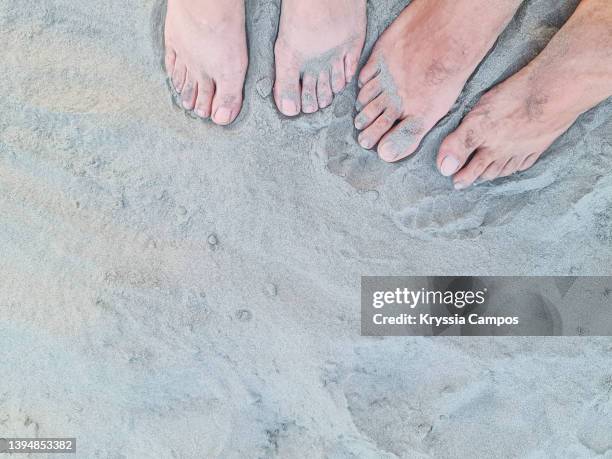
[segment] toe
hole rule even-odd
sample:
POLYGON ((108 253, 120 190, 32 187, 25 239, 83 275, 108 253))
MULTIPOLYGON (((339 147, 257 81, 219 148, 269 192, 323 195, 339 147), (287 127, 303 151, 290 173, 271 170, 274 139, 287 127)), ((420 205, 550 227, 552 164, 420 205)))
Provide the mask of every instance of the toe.
POLYGON ((539 159, 540 155, 539 153, 533 153, 525 158, 521 164, 518 169, 519 171, 523 171, 528 169, 533 166, 538 159, 539 159))
POLYGON ((187 110, 190 111, 194 109, 196 100, 198 87, 197 82, 193 76, 188 70, 182 92, 181 93, 181 99, 183 107, 187 110))
POLYGON ((233 83, 226 81, 216 82, 216 88, 212 103, 212 118, 213 122, 219 125, 226 125, 232 123, 240 112, 242 104, 242 86, 239 84, 233 83))
POLYGON ((345 57, 344 60, 345 72, 344 70, 345 76, 345 80, 348 85, 354 77, 356 73, 358 64, 359 56, 357 56, 352 53, 348 53, 345 57))
POLYGON ((184 85, 187 72, 186 66, 180 61, 178 59, 175 64, 174 69, 172 76, 172 83, 175 89, 179 94, 182 92, 184 85))
POLYGON ((371 149, 377 144, 381 137, 391 129, 397 119, 394 112, 390 111, 386 111, 378 117, 370 126, 359 135, 358 141, 361 146, 366 149, 371 149))
POLYGON ((479 149, 467 165, 460 170, 454 177, 453 180, 455 189, 460 190, 467 188, 473 184, 487 169, 493 162, 492 155, 485 149, 479 149))
POLYGON ((371 58, 362 69, 359 75, 358 83, 360 87, 362 87, 379 74, 380 70, 376 60, 371 58))
POLYGON ((209 78, 202 78, 198 83, 198 90, 196 102, 195 107, 195 111, 196 115, 202 118, 209 118, 211 115, 212 106, 212 102, 214 94, 214 82, 209 78))
POLYGON ((445 176, 451 176, 461 168, 467 161, 470 156, 483 142, 479 127, 469 114, 455 131, 445 138, 440 147, 437 159, 437 166, 440 172, 445 176))
POLYGON ((303 75, 302 85, 301 102, 302 108, 303 113, 315 113, 318 109, 318 105, 316 91, 317 79, 313 74, 307 73, 303 75))
POLYGON ((333 99, 333 93, 331 88, 330 75, 328 70, 324 70, 320 72, 317 83, 317 96, 318 104, 320 108, 324 108, 330 105, 333 99))
POLYGON ((387 162, 393 162, 398 161, 412 154, 418 147, 423 137, 424 133, 428 130, 421 117, 412 116, 407 118, 402 121, 381 139, 378 147, 378 151, 380 158, 387 162))
POLYGON ((358 107, 364 107, 373 100, 381 94, 383 90, 382 85, 379 79, 377 78, 371 80, 362 87, 358 95, 357 99, 357 103, 358 107))
POLYGON ((277 74, 274 89, 274 96, 276 104, 280 112, 287 116, 294 116, 298 115, 301 109, 301 92, 299 78, 300 76, 298 71, 294 69, 289 70, 285 69, 281 71, 277 70, 277 74))
POLYGON ((359 131, 367 128, 371 124, 387 109, 389 104, 385 94, 381 94, 369 103, 363 109, 355 118, 354 124, 359 131))
POLYGON ((169 48, 167 48, 165 54, 165 67, 166 73, 171 79, 173 74, 176 61, 176 55, 175 51, 169 48))
POLYGON ((513 174, 519 170, 519 166, 520 166, 522 162, 521 158, 515 157, 511 157, 500 172, 499 176, 502 177, 506 177, 513 174))
POLYGON ((346 85, 346 81, 344 63, 344 59, 338 59, 332 63, 331 78, 331 83, 334 94, 338 94, 340 92, 344 89, 346 85))
POLYGON ((490 181, 494 180, 499 177, 501 172, 505 165, 505 161, 501 160, 502 161, 496 161, 492 162, 482 174, 479 179, 481 181, 490 181))

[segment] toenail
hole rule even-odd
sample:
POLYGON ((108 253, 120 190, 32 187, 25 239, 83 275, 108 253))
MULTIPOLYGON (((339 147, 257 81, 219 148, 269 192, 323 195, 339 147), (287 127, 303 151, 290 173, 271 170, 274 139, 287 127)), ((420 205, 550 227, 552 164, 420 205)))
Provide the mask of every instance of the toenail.
POLYGON ((358 129, 362 129, 362 128, 365 124, 365 117, 362 113, 355 118, 355 127, 358 129))
POLYGON ((387 161, 391 161, 396 159, 398 155, 394 147, 391 142, 386 142, 388 143, 385 143, 379 147, 379 156, 383 159, 387 161))
POLYGON ((446 156, 443 160, 440 167, 440 172, 445 176, 451 176, 456 172, 460 165, 459 161, 455 158, 451 156, 446 156))
POLYGON ((295 102, 290 100, 284 99, 286 100, 282 100, 281 105, 281 111, 285 114, 295 114, 297 111, 297 106, 295 102))
POLYGON ((467 188, 468 186, 469 185, 463 182, 458 182, 454 184, 454 188, 457 190, 462 190, 467 188))
POLYGON ((231 111, 229 108, 225 107, 219 107, 215 113, 214 117, 216 122, 223 124, 228 123, 231 119, 231 111))
POLYGON ((197 109, 195 112, 197 116, 199 116, 201 118, 207 118, 206 113, 203 109, 197 109))
POLYGON ((370 149, 372 146, 370 140, 367 138, 361 138, 359 142, 362 147, 366 149, 370 149))

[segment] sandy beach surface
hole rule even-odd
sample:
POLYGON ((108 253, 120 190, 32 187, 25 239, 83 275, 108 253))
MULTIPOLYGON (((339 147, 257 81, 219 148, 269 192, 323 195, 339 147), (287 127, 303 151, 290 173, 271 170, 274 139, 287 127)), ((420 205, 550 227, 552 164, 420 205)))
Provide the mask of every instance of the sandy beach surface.
MULTIPOLYGON (((360 275, 610 275, 612 255, 612 104, 609 100, 583 116, 532 169, 516 176, 459 193, 434 168, 438 145, 485 90, 518 70, 540 51, 573 10, 578 1, 528 0, 467 86, 451 113, 435 128, 412 158, 390 166, 357 146, 352 122, 356 87, 353 83, 326 111, 290 120, 279 115, 272 102, 273 51, 280 1, 247 1, 250 60, 243 111, 235 124, 225 129, 189 116, 174 104, 162 66, 162 26, 165 4, 151 0, 43 0, 35 2, 0 0, 0 436, 78 437, 78 458, 233 458, 256 457, 307 458, 612 457, 612 338, 366 338, 360 336, 360 275)), ((370 1, 366 57, 375 40, 408 1, 370 1)))

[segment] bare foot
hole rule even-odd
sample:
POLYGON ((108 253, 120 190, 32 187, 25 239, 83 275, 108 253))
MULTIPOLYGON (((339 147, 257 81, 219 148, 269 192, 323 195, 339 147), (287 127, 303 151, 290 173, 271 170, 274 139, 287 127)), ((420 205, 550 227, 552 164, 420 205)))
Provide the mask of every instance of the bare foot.
POLYGON ((216 124, 225 125, 230 124, 238 115, 242 106, 244 81, 248 62, 245 26, 244 0, 168 0, 165 28, 165 64, 167 72, 175 89, 181 96, 183 107, 202 118, 211 117, 216 124))
POLYGON ((274 96, 278 109, 286 116, 296 116, 301 110, 305 113, 312 113, 331 104, 334 95, 340 92, 355 75, 365 39, 366 25, 366 0, 283 0, 279 31, 275 47, 276 71, 276 81, 274 87, 274 96))
POLYGON ((397 161, 411 154, 416 150, 425 134, 430 131, 437 122, 446 115, 460 94, 468 79, 513 16, 522 0, 453 0, 414 0, 400 15, 379 39, 368 62, 360 73, 359 82, 362 87, 358 97, 358 106, 362 109, 355 119, 355 128, 362 130, 358 139, 361 146, 367 149, 373 148, 378 142, 378 155, 385 161, 397 161))
POLYGON ((521 71, 487 93, 466 117, 456 131, 447 137, 441 146, 437 161, 438 169, 446 176, 454 175, 453 181, 457 189, 467 188, 477 180, 493 180, 531 167, 548 147, 575 122, 580 115, 612 95, 612 3, 608 0, 583 0, 575 13, 539 56, 521 71))

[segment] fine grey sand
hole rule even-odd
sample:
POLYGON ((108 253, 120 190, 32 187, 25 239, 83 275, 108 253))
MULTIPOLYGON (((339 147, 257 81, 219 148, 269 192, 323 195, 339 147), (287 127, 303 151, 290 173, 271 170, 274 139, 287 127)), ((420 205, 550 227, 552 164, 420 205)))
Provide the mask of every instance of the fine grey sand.
MULTIPOLYGON (((410 159, 390 166, 357 146, 353 127, 355 84, 321 113, 289 120, 279 115, 272 100, 273 48, 280 2, 248 1, 250 64, 243 111, 235 124, 226 129, 189 117, 173 103, 161 64, 163 4, 156 0, 42 0, 33 2, 0 0, 0 398, 0 437, 78 437, 78 458, 404 457, 612 457, 612 338, 360 338, 360 275, 610 275, 612 255, 612 104, 608 101, 583 116, 529 172, 460 193, 434 169, 436 149, 482 92, 519 69, 539 51, 572 12, 578 1, 538 0, 527 1, 450 112, 410 159)), ((375 40, 408 1, 370 1, 366 57, 375 40)))

